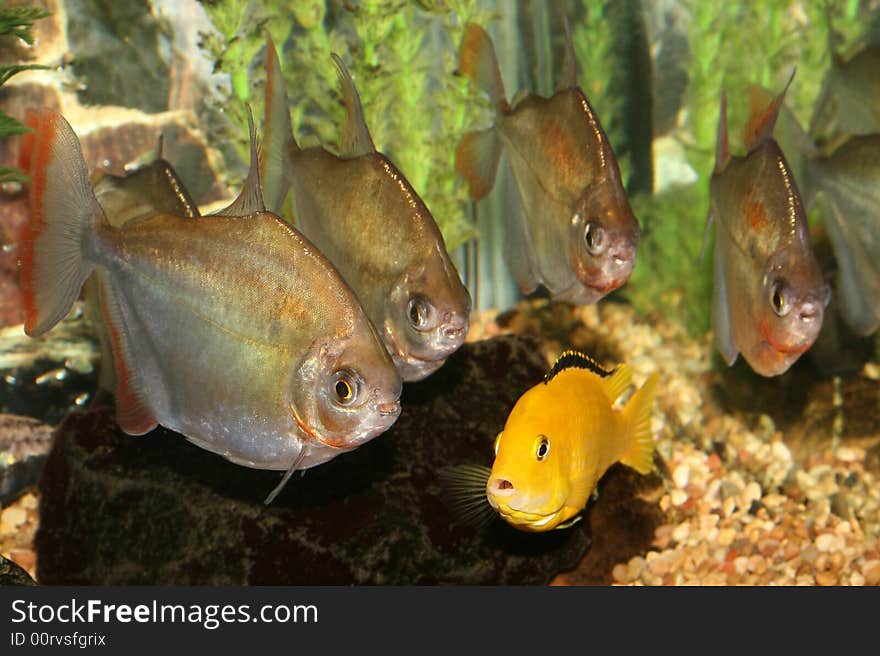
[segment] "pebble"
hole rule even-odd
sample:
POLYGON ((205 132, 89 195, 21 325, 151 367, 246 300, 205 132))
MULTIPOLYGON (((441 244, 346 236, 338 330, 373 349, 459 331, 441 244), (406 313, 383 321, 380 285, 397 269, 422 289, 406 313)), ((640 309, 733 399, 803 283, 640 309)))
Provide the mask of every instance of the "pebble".
POLYGON ((863 564, 862 569, 865 585, 872 586, 880 585, 880 560, 872 560, 874 561, 869 561, 863 564))
POLYGON ((672 537, 676 542, 681 543, 685 542, 690 534, 690 527, 688 523, 682 523, 675 528, 672 533, 672 537))
POLYGON ((837 585, 838 581, 838 575, 831 571, 822 571, 817 573, 815 577, 816 583, 822 586, 832 586, 837 585))
POLYGON ((672 474, 673 481, 678 488, 683 489, 687 488, 690 478, 690 466, 683 464, 675 468, 672 474))
POLYGON ((670 493, 670 497, 671 503, 675 506, 680 506, 686 502, 688 498, 687 494, 684 490, 680 489, 675 489, 670 493))
POLYGON ((785 443, 780 440, 772 443, 771 450, 771 454, 774 459, 786 462, 790 462, 792 459, 792 455, 790 450, 785 443))
POLYGON ((21 567, 27 571, 33 576, 36 563, 36 553, 31 549, 12 549, 9 554, 9 558, 21 567))
POLYGON ((864 461, 866 455, 865 451, 862 449, 854 447, 839 447, 835 454, 838 461, 849 463, 864 461))
POLYGON ((0 530, 4 533, 13 531, 23 524, 27 521, 27 513, 25 509, 17 505, 4 509, 0 515, 0 530))
POLYGON ((628 567, 623 564, 616 564, 612 570, 612 577, 614 581, 621 583, 627 583, 632 580, 628 576, 628 567))
POLYGON ((816 537, 815 544, 816 548, 821 552, 839 551, 843 549, 845 545, 845 541, 842 536, 826 533, 816 537))
POLYGON ((721 546, 726 546, 731 545, 736 536, 736 531, 732 528, 725 528, 721 530, 720 529, 717 540, 717 544, 721 546))

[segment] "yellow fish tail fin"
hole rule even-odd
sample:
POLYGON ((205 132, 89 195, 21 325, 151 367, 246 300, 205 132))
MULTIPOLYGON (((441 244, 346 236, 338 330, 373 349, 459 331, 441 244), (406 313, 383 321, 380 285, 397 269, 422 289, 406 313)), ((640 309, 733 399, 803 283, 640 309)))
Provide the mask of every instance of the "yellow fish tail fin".
POLYGON ((627 389, 631 383, 631 370, 628 365, 620 363, 610 375, 602 379, 608 397, 612 403, 620 397, 627 389))
POLYGON ((633 396, 622 411, 630 428, 631 442, 629 447, 620 460, 624 464, 643 474, 650 472, 653 467, 653 458, 654 444, 651 432, 651 413, 659 374, 653 373, 644 384, 633 396))

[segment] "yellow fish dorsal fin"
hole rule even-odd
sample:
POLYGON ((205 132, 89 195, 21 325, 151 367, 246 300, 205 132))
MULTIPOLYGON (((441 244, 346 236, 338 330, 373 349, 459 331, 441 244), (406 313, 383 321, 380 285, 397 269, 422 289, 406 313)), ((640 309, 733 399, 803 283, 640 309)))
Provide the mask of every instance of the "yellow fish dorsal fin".
POLYGON ((576 350, 565 350, 557 359, 551 369, 545 376, 545 383, 551 380, 562 371, 571 368, 578 368, 588 370, 602 378, 611 376, 612 372, 604 368, 597 362, 588 356, 576 350))
POLYGON ((630 445, 620 460, 621 463, 630 467, 643 474, 650 472, 653 467, 653 458, 654 444, 651 432, 651 413, 659 375, 655 372, 633 396, 622 410, 626 427, 626 431, 630 438, 630 445))
POLYGON ((602 381, 609 399, 612 403, 620 397, 623 392, 631 385, 631 370, 627 364, 620 364, 611 374, 602 381))

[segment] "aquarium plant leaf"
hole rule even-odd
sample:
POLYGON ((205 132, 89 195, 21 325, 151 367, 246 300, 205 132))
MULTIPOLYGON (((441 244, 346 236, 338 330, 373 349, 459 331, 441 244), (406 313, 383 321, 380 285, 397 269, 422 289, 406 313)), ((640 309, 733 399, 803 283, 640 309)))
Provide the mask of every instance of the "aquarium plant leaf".
POLYGON ((48 68, 47 66, 35 64, 15 64, 17 65, 0 66, 0 85, 5 84, 11 77, 20 72, 27 70, 44 70, 48 68))
POLYGON ((37 20, 50 16, 50 13, 41 8, 33 7, 0 7, 0 35, 11 35, 22 39, 29 45, 33 45, 33 37, 30 31, 33 23, 37 20))
POLYGON ((0 110, 0 137, 27 133, 31 130, 11 116, 0 110))
MULTIPOLYGON (((32 45, 31 27, 35 21, 50 16, 50 13, 40 8, 32 7, 0 7, 0 36, 9 35, 17 37, 32 45)), ((19 121, 0 110, 0 138, 29 132, 30 130, 19 121)), ((35 64, 13 64, 0 66, 0 86, 4 85, 11 77, 25 70, 47 69, 46 66, 35 64)), ((14 182, 25 183, 30 179, 18 168, 0 167, 0 183, 14 182)))

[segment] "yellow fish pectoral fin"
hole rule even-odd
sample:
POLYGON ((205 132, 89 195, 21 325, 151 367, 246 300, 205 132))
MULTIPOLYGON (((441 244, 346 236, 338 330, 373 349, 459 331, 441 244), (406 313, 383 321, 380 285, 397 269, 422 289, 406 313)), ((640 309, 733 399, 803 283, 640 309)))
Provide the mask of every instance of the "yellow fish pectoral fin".
POLYGON ((555 530, 566 529, 571 527, 580 522, 582 518, 582 514, 577 514, 571 519, 556 526, 555 530))
POLYGON ((627 364, 620 364, 611 375, 601 380, 604 386, 609 399, 612 403, 621 396, 631 384, 631 370, 627 364))
POLYGON ((659 375, 655 372, 633 396, 622 411, 631 437, 630 446, 619 461, 642 474, 650 472, 653 468, 653 460, 654 444, 651 432, 651 413, 655 394, 655 390, 659 375))

